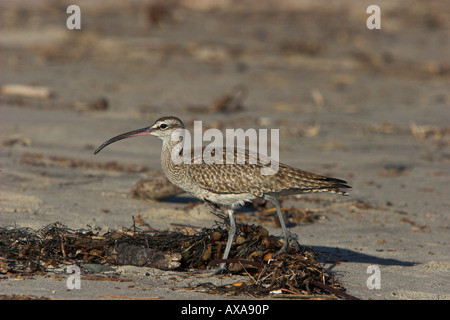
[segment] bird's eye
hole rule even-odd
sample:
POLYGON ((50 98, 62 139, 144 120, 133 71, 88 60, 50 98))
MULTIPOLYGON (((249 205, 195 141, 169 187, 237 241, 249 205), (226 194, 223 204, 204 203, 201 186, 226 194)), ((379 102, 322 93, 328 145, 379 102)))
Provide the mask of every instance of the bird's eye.
POLYGON ((160 129, 165 129, 169 126, 167 124, 163 123, 160 125, 160 129))

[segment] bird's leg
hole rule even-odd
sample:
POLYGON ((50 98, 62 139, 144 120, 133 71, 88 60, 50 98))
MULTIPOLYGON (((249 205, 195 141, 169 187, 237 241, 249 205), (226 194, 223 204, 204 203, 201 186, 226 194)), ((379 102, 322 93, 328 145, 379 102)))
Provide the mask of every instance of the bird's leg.
POLYGON ((290 233, 286 227, 286 226, 281 210, 280 204, 277 198, 271 196, 265 195, 264 198, 269 201, 275 206, 282 229, 283 233, 284 242, 282 248, 272 257, 275 257, 280 254, 285 252, 287 249, 289 244, 290 236, 291 238, 290 233))
MULTIPOLYGON (((223 259, 227 259, 231 248, 232 242, 233 242, 236 231, 236 225, 235 221, 234 210, 230 209, 228 209, 229 220, 230 224, 228 232, 228 237, 226 246, 225 251, 223 257, 223 259)), ((222 272, 226 270, 226 263, 221 263, 218 269, 213 272, 213 275, 222 273, 222 272)))

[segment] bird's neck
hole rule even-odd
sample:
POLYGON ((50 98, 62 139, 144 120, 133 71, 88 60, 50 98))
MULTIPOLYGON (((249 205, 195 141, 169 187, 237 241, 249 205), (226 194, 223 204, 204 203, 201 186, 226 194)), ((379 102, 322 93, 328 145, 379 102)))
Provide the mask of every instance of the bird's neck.
POLYGON ((161 162, 163 170, 165 171, 173 169, 175 166, 180 165, 182 161, 183 147, 183 141, 182 139, 178 141, 169 138, 163 140, 163 143, 161 155, 161 162))

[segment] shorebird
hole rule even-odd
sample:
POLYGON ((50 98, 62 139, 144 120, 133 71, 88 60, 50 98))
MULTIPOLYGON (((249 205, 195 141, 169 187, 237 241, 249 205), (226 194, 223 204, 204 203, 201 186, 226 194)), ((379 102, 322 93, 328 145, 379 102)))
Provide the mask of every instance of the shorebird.
MULTIPOLYGON (((234 210, 257 198, 262 198, 270 202, 275 206, 282 229, 282 233, 284 241, 281 249, 276 253, 274 257, 286 251, 291 237, 284 220, 278 199, 279 195, 285 195, 324 192, 347 195, 343 189, 351 187, 343 180, 315 174, 280 163, 277 171, 270 175, 263 175, 261 169, 267 166, 267 162, 249 162, 250 153, 245 149, 246 162, 240 164, 218 163, 207 163, 203 161, 197 164, 193 161, 187 163, 174 161, 173 155, 187 155, 194 159, 194 150, 183 150, 178 140, 174 140, 172 135, 177 130, 184 130, 185 126, 179 118, 172 116, 157 119, 153 125, 116 136, 106 141, 95 150, 95 155, 111 143, 124 139, 144 135, 152 135, 162 139, 161 163, 162 169, 170 182, 197 198, 216 205, 226 210, 229 218, 228 238, 223 258, 227 260, 236 231, 236 226, 234 214, 234 210)), ((226 270, 226 264, 221 262, 216 274, 226 270)), ((227 151, 224 147, 222 155, 226 157, 227 151)), ((233 157, 238 150, 234 148, 233 157)))

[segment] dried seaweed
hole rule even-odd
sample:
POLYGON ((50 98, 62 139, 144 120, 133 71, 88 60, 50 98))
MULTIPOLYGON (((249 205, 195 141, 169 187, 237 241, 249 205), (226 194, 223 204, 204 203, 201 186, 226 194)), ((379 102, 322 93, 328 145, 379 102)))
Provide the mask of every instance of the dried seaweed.
POLYGON ((43 167, 54 167, 76 169, 74 168, 104 170, 129 173, 153 173, 157 174, 160 173, 145 166, 117 163, 119 162, 112 161, 105 163, 89 161, 57 156, 49 156, 38 153, 23 153, 17 163, 28 165, 43 167))
POLYGON ((57 222, 36 230, 11 226, 0 228, 0 274, 31 274, 48 272, 69 264, 87 265, 94 264, 113 266, 123 264, 142 266, 150 266, 162 269, 174 269, 186 272, 206 270, 222 262, 227 262, 229 272, 249 275, 249 282, 223 286, 215 286, 202 284, 192 290, 229 294, 248 294, 254 296, 262 296, 275 293, 294 295, 323 295, 335 297, 338 293, 347 298, 331 275, 325 272, 312 250, 304 247, 296 248, 291 246, 287 252, 273 258, 274 253, 282 246, 281 240, 271 235, 263 227, 245 224, 239 225, 229 258, 225 261, 221 259, 227 239, 227 229, 223 221, 218 221, 213 228, 205 228, 194 232, 190 230, 173 231, 141 230, 134 222, 132 227, 119 230, 110 230, 102 234, 90 227, 75 230, 57 222))

